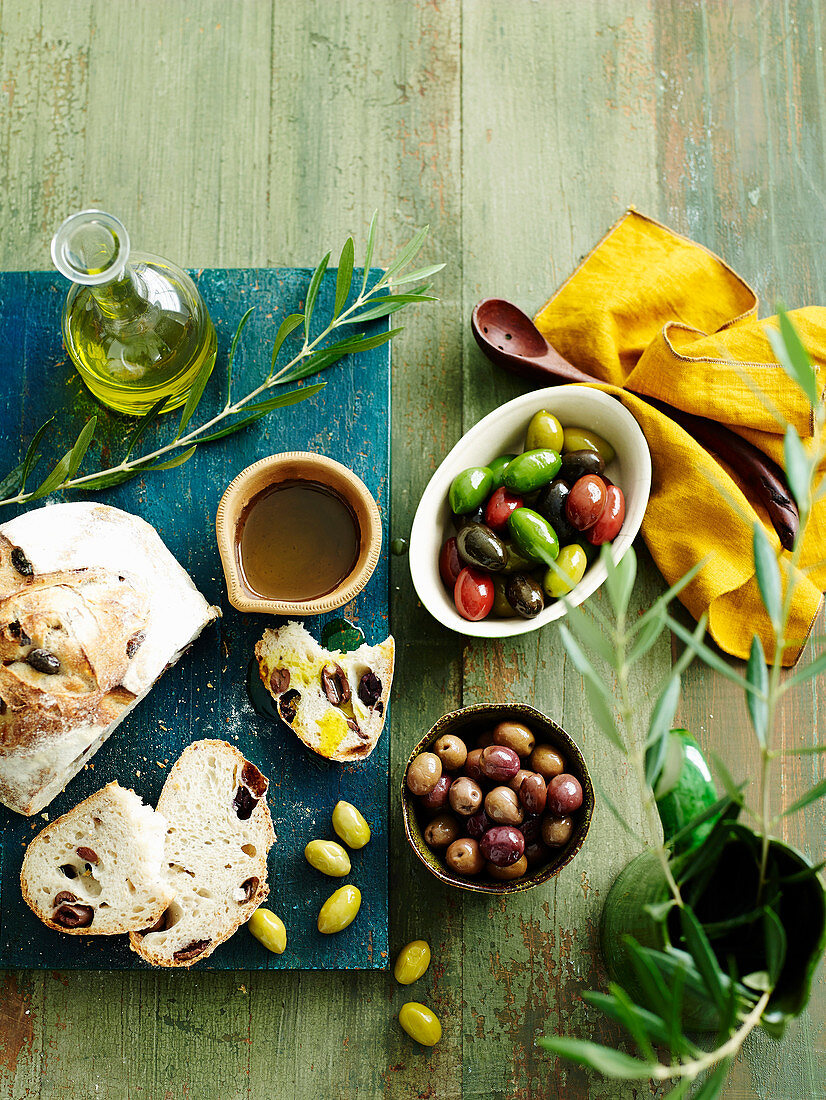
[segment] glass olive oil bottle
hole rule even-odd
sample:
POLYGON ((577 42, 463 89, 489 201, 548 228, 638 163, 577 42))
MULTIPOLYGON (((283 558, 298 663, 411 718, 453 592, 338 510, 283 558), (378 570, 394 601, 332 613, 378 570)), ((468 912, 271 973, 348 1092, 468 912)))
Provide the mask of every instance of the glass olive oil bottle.
POLYGON ((98 210, 87 210, 70 216, 58 229, 52 241, 52 258, 58 270, 75 284, 69 289, 62 317, 62 332, 65 346, 85 384, 99 401, 115 410, 135 416, 144 412, 163 396, 168 397, 164 412, 183 405, 194 381, 206 360, 213 366, 216 354, 216 333, 200 293, 191 278, 183 270, 165 259, 143 253, 131 253, 128 231, 116 217, 98 210))

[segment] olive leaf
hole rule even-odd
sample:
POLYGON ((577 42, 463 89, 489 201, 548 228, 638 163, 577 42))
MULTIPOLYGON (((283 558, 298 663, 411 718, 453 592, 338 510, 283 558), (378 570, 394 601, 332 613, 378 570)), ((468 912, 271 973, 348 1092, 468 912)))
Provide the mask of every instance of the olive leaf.
POLYGON ((769 678, 761 641, 758 635, 754 635, 746 670, 746 677, 748 682, 755 690, 746 694, 746 702, 753 728, 760 744, 765 746, 766 742, 768 719, 768 703, 767 696, 769 684, 769 678))
POLYGON ((767 325, 765 331, 777 359, 791 379, 797 383, 803 391, 812 407, 816 408, 819 402, 817 378, 810 359, 785 309, 779 304, 777 310, 779 331, 767 325))
POLYGON ((340 314, 348 297, 352 281, 354 262, 354 243, 352 237, 348 237, 342 249, 337 272, 335 296, 333 315, 336 319, 340 314))
POLYGON ((370 273, 374 249, 375 235, 378 211, 374 210, 368 232, 364 265, 362 288, 362 297, 365 294, 370 273))
POLYGON ((656 1061, 642 1061, 610 1047, 585 1040, 556 1036, 539 1038, 538 1044, 544 1049, 575 1063, 595 1070, 608 1077, 629 1080, 648 1080, 656 1067, 656 1061))
POLYGON ((776 631, 779 627, 781 619, 781 589, 780 574, 777 559, 762 524, 758 521, 753 527, 753 548, 755 571, 758 585, 763 603, 776 631))
POLYGON ((151 407, 141 418, 136 428, 130 437, 128 441, 125 460, 129 458, 138 443, 143 437, 148 429, 158 418, 162 410, 169 400, 169 395, 165 395, 155 402, 151 407))
POLYGON ((304 320, 305 343, 309 341, 310 335, 310 325, 320 285, 327 268, 331 254, 329 250, 317 266, 311 279, 306 298, 303 322, 304 320))
POLYGON ((788 424, 784 436, 784 449, 785 471, 788 483, 798 507, 802 511, 807 509, 811 490, 812 467, 801 440, 793 424, 788 424))
POLYGON ((12 497, 19 493, 24 492, 29 473, 36 465, 40 457, 37 451, 40 442, 48 429, 54 421, 55 416, 51 417, 38 428, 28 447, 22 462, 11 471, 0 485, 0 503, 4 502, 6 497, 12 497))
POLYGON ((233 369, 236 351, 239 342, 244 329, 249 319, 254 311, 254 307, 250 307, 243 315, 237 327, 233 336, 228 357, 227 368, 227 390, 226 407, 230 406, 231 402, 233 369))
POLYGON ((645 769, 647 782, 651 787, 655 786, 665 761, 668 744, 669 731, 673 722, 680 695, 680 675, 672 675, 656 702, 652 712, 646 745, 645 769))
POLYGON ((55 490, 66 481, 71 480, 78 470, 91 442, 97 422, 97 417, 93 416, 86 422, 73 446, 60 460, 51 472, 31 495, 31 499, 35 500, 43 498, 55 490))
POLYGON ((291 333, 303 323, 305 315, 298 313, 287 315, 281 323, 275 338, 271 359, 271 363, 270 378, 275 369, 277 359, 284 342, 291 333))

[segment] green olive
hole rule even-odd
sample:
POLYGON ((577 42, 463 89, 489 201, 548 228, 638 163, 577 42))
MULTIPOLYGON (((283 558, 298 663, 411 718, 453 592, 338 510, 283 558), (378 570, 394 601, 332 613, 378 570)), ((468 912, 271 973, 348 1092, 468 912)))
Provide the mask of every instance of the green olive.
POLYGON ((287 935, 285 926, 281 918, 271 911, 262 907, 254 912, 247 925, 250 932, 262 945, 275 954, 281 954, 285 951, 287 942, 287 935))
POLYGON ((602 458, 606 466, 612 462, 615 456, 614 448, 605 439, 589 429, 581 427, 569 427, 564 429, 563 453, 581 450, 589 450, 598 452, 602 458))
POLYGON ((361 892, 350 883, 338 889, 325 901, 319 913, 317 925, 318 931, 325 935, 334 934, 341 931, 352 923, 359 911, 361 904, 361 892))
POLYGON ((555 531, 545 518, 531 509, 522 507, 515 510, 509 518, 509 530, 522 553, 549 566, 559 555, 559 544, 555 531))
POLYGON ((493 475, 492 489, 500 488, 503 484, 503 477, 505 469, 513 459, 517 457, 515 454, 502 454, 487 465, 493 475))
POLYGON ((433 1046, 441 1040, 442 1030, 441 1025, 435 1014, 426 1006, 417 1002, 408 1002, 400 1009, 398 1017, 400 1024, 410 1037, 423 1046, 433 1046))
POLYGON ((489 467, 477 467, 467 468, 456 476, 451 485, 449 492, 449 501, 451 510, 458 515, 466 514, 475 510, 482 504, 492 489, 493 476, 489 467))
POLYGON ((494 601, 491 614, 497 618, 512 618, 514 615, 514 609, 508 600, 506 593, 506 588, 507 578, 500 576, 492 577, 494 586, 494 601))
POLYGON ((351 867, 350 859, 344 848, 336 842, 325 840, 317 839, 309 842, 305 848, 305 857, 312 867, 324 874, 333 877, 343 877, 350 873, 351 867))
POLYGON ((553 566, 549 566, 543 580, 543 588, 548 597, 556 599, 567 594, 580 582, 588 564, 585 552, 579 544, 571 544, 562 548, 553 566))
POLYGON ((516 457, 507 467, 504 473, 504 484, 508 489, 521 494, 533 492, 553 480, 561 465, 561 457, 558 452, 550 449, 529 450, 516 457))
POLYGON ((423 940, 415 940, 402 948, 397 958, 394 968, 394 976, 397 982, 404 985, 408 985, 413 983, 423 976, 430 964, 431 956, 429 945, 423 940))
POLYGON ((548 411, 543 409, 537 412, 530 421, 527 431, 525 446, 525 451, 543 448, 561 452, 563 444, 563 429, 558 419, 548 411))
POLYGON ((501 572, 504 574, 510 574, 518 572, 527 572, 536 564, 535 559, 530 559, 525 556, 513 540, 507 539, 503 544, 505 548, 506 556, 505 564, 501 572))

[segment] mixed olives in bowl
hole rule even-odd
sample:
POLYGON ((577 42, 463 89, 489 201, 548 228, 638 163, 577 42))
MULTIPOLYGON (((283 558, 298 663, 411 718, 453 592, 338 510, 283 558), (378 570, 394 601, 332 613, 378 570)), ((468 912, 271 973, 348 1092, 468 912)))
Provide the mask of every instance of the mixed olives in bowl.
POLYGON ((593 790, 582 755, 570 736, 552 720, 526 704, 478 704, 443 716, 411 753, 403 782, 402 801, 406 836, 417 856, 442 882, 470 891, 497 894, 523 890, 549 880, 578 853, 588 831, 594 804, 593 790))
POLYGON ((605 565, 598 560, 600 546, 609 542, 613 559, 618 562, 639 530, 650 490, 651 464, 646 441, 635 419, 616 399, 587 386, 559 386, 525 394, 485 417, 459 441, 433 476, 417 509, 410 540, 410 561, 414 587, 425 606, 442 624, 467 635, 501 637, 527 632, 565 615, 564 595, 573 605, 583 602, 605 579, 605 565))

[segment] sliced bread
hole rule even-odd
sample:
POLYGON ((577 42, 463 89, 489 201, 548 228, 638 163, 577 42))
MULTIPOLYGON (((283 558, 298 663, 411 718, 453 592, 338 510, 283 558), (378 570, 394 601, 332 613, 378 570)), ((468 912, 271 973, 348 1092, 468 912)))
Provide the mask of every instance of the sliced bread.
POLYGON ((159 919, 174 896, 162 873, 166 820, 131 791, 112 782, 48 825, 28 844, 21 871, 22 894, 27 904, 48 927, 69 934, 104 935, 123 933, 143 928, 159 919))
POLYGON ((267 882, 267 855, 276 837, 266 800, 267 778, 234 747, 220 740, 201 740, 188 746, 171 770, 161 793, 157 810, 168 820, 163 871, 173 900, 155 924, 146 921, 142 931, 129 933, 132 949, 153 966, 188 967, 206 958, 244 923, 269 894, 267 882))
POLYGON ((279 714, 308 748, 327 759, 343 762, 363 760, 373 751, 383 729, 394 671, 394 640, 391 635, 376 647, 364 644, 352 652, 328 651, 321 647, 300 623, 292 621, 277 629, 268 629, 254 649, 262 682, 275 700, 279 714))

